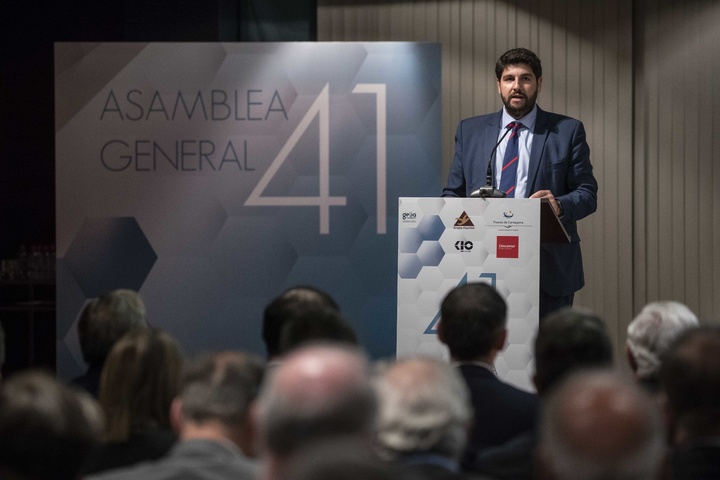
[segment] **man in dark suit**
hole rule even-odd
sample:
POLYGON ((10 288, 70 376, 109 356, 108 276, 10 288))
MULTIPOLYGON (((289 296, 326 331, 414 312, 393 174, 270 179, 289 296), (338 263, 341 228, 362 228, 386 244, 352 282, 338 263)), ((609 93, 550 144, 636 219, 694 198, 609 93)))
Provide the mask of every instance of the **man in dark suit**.
POLYGON ((493 363, 497 354, 504 348, 507 337, 507 307, 505 301, 492 286, 482 283, 469 283, 455 288, 446 296, 441 305, 441 319, 438 325, 439 340, 448 346, 451 358, 459 370, 469 388, 474 414, 473 423, 465 452, 461 463, 464 469, 472 469, 477 456, 482 450, 502 444, 519 434, 531 429, 535 422, 538 408, 537 396, 503 382, 495 376, 493 363))
POLYGON ((589 149, 583 124, 572 118, 542 110, 535 104, 542 87, 542 69, 540 61, 534 53, 526 49, 516 47, 502 55, 496 65, 497 85, 504 107, 500 112, 461 120, 457 128, 454 160, 450 168, 447 185, 443 191, 443 196, 467 197, 486 185, 488 174, 488 163, 492 162, 492 185, 504 189, 510 198, 546 198, 562 221, 572 241, 567 244, 541 244, 540 269, 540 318, 551 311, 572 304, 574 295, 584 284, 582 261, 576 222, 594 212, 597 206, 597 183, 593 175, 589 149), (520 122, 517 131, 509 132, 511 122, 520 122), (514 147, 508 148, 510 139, 517 136, 514 147), (513 150, 517 155, 508 155, 513 150))
MULTIPOLYGON (((612 343, 604 321, 590 312, 566 307, 547 316, 539 327, 534 343, 535 372, 533 380, 541 401, 571 373, 580 369, 603 368, 612 368, 613 352, 612 343)), ((537 427, 520 435, 501 446, 485 450, 477 459, 476 470, 497 480, 524 480, 537 478, 534 472, 534 454, 537 444, 537 427)))

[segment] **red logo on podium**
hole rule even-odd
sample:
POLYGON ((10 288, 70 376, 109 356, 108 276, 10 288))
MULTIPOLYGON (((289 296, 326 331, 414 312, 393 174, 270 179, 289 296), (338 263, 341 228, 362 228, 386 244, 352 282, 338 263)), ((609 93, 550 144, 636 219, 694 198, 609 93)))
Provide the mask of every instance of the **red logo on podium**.
POLYGON ((519 258, 519 236, 498 236, 496 242, 497 240, 496 249, 496 258, 519 258))

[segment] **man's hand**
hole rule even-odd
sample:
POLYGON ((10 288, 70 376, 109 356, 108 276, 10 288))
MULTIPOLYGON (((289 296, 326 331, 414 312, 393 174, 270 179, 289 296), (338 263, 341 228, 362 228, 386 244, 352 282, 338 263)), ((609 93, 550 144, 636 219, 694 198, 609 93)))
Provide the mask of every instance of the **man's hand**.
POLYGON ((549 190, 541 190, 532 194, 529 198, 545 198, 549 199, 549 201, 556 215, 561 216, 563 212, 561 212, 560 207, 552 192, 549 190))

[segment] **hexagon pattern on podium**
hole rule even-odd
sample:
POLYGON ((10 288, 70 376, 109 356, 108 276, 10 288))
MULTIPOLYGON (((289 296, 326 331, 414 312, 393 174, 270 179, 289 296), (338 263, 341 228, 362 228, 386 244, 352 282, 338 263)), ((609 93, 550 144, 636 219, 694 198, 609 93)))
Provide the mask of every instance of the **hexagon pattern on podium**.
POLYGON ((539 285, 539 201, 514 198, 511 203, 470 199, 447 198, 443 199, 401 198, 399 203, 398 236, 398 355, 416 353, 447 357, 447 348, 437 340, 435 326, 440 319, 439 310, 442 299, 452 289, 467 282, 487 282, 493 284, 508 303, 508 346, 497 358, 495 368, 502 378, 522 388, 532 390, 530 379, 533 370, 532 341, 538 321, 539 285), (496 249, 498 236, 518 237, 517 258, 497 258, 496 249))

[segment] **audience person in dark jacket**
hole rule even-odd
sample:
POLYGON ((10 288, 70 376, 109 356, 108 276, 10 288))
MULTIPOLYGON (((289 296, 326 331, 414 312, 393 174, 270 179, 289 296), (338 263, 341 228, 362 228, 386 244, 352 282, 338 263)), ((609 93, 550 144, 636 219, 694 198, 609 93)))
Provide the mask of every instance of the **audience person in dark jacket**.
MULTIPOLYGON (((535 372, 533 380, 541 400, 570 373, 582 368, 594 368, 611 367, 613 360, 612 344, 605 324, 600 318, 589 312, 567 307, 549 314, 540 324, 534 343, 535 372)), ((533 456, 537 441, 537 432, 535 427, 500 446, 486 450, 479 457, 474 469, 499 480, 529 480, 533 478, 533 456)))
POLYGON ((535 423, 538 407, 537 395, 522 390, 500 380, 495 374, 493 365, 496 355, 504 348, 507 337, 507 307, 505 301, 493 287, 484 283, 468 283, 452 290, 444 299, 441 305, 441 319, 438 325, 439 340, 448 346, 451 358, 469 387, 474 416, 468 443, 461 463, 465 469, 472 469, 479 453, 485 449, 502 444, 519 434, 529 430, 535 423))

